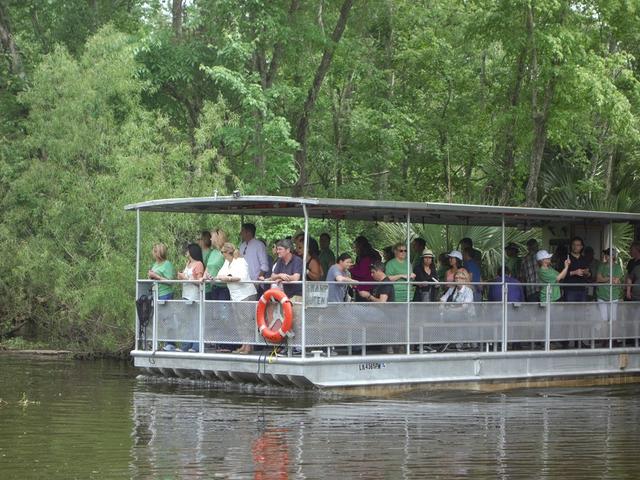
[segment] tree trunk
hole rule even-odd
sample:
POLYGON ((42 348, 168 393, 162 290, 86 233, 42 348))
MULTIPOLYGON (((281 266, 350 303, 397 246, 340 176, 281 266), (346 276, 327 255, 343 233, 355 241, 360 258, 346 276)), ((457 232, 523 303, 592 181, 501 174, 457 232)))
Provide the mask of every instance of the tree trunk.
POLYGON ((349 110, 349 103, 353 90, 353 82, 355 74, 352 73, 342 88, 336 88, 334 92, 332 104, 332 119, 334 142, 335 152, 337 161, 335 167, 334 195, 337 196, 338 189, 342 186, 343 182, 342 177, 342 161, 345 148, 346 138, 346 134, 343 127, 344 119, 348 114, 349 110))
POLYGON ((9 19, 4 1, 0 0, 0 43, 5 51, 8 55, 10 63, 10 68, 11 72, 22 80, 26 80, 26 76, 22 62, 21 55, 13 37, 9 19))
POLYGON ((615 158, 614 147, 608 147, 607 150, 607 163, 605 181, 605 198, 608 199, 611 195, 613 183, 614 160, 615 158))
POLYGON ((539 75, 537 53, 537 49, 535 39, 535 26, 532 3, 528 5, 527 20, 527 27, 531 52, 531 98, 533 129, 534 135, 531 152, 531 157, 529 175, 525 193, 525 206, 530 207, 538 206, 538 182, 546 141, 547 126, 550 106, 554 94, 557 77, 553 71, 546 83, 544 90, 544 98, 541 107, 538 101, 537 81, 539 75))
POLYGON ((325 47, 321 61, 316 71, 313 82, 309 90, 299 119, 297 123, 295 137, 299 145, 294 157, 299 176, 293 190, 294 196, 302 196, 305 183, 307 182, 308 173, 306 168, 309 122, 311 114, 315 106, 320 89, 331 64, 336 47, 341 39, 346 26, 347 20, 354 0, 344 0, 337 23, 329 41, 325 47))
MULTIPOLYGON (((253 69, 258 72, 260 77, 262 90, 265 91, 271 88, 275 79, 284 51, 284 45, 282 41, 277 41, 273 47, 273 51, 271 59, 267 68, 267 56, 263 45, 258 45, 253 55, 253 69)), ((264 152, 264 114, 260 110, 253 113, 255 124, 253 135, 253 143, 257 151, 253 156, 253 162, 259 175, 264 176, 266 171, 266 156, 264 152)), ((300 6, 300 0, 292 0, 289 9, 288 14, 289 24, 293 22, 294 17, 300 6)), ((254 36, 257 38, 259 34, 257 31, 254 36)))
POLYGON ((176 38, 181 38, 182 34, 183 16, 183 0, 172 0, 172 27, 176 38))
POLYGON ((525 72, 525 60, 526 52, 524 48, 518 57, 517 61, 515 77, 513 88, 510 94, 508 114, 509 123, 505 126, 504 135, 504 146, 501 163, 502 167, 502 184, 499 189, 502 192, 499 198, 499 204, 504 205, 509 204, 513 190, 514 184, 512 175, 515 165, 516 133, 516 109, 519 103, 522 84, 525 72))
POLYGON ((447 198, 447 202, 452 203, 452 185, 451 168, 449 152, 450 147, 448 141, 449 140, 448 129, 446 120, 449 106, 452 99, 453 88, 451 80, 447 77, 445 78, 447 85, 447 96, 440 115, 440 125, 438 129, 439 139, 439 148, 443 161, 444 185, 446 186, 447 198))
MULTIPOLYGON (((271 60, 264 81, 264 85, 266 89, 271 88, 281 61, 284 51, 284 45, 282 41, 278 41, 274 46, 271 60)), ((291 23, 300 7, 300 0, 292 0, 288 12, 289 23, 291 23)))
POLYGON ((534 137, 531 154, 531 160, 529 172, 529 177, 526 188, 525 197, 525 206, 530 207, 538 206, 538 181, 545 147, 547 138, 546 136, 549 111, 549 107, 554 93, 556 80, 555 75, 546 83, 543 106, 540 111, 534 110, 533 115, 533 123, 534 137))

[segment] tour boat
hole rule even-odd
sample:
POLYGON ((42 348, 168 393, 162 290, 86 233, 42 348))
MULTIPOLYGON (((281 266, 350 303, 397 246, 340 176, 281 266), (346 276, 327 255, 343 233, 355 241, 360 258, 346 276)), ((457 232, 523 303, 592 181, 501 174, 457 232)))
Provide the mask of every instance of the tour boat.
MULTIPOLYGON (((597 253, 615 244, 614 225, 631 224, 637 237, 640 214, 629 213, 418 202, 303 198, 276 196, 244 196, 235 191, 235 195, 153 200, 125 206, 126 210, 135 211, 137 223, 136 260, 136 299, 147 296, 147 309, 137 309, 135 349, 131 352, 135 366, 147 375, 365 393, 390 392, 421 388, 486 390, 551 385, 589 385, 637 382, 640 378, 640 301, 606 301, 606 310, 597 302, 508 302, 506 282, 501 281, 502 301, 485 301, 462 304, 447 302, 414 302, 409 298, 397 298, 391 303, 327 301, 327 282, 312 282, 301 278, 303 297, 290 308, 291 326, 277 344, 266 340, 256 321, 260 303, 205 300, 204 284, 199 283, 200 300, 158 300, 157 281, 146 279, 146 268, 141 271, 141 215, 160 215, 171 213, 211 215, 210 227, 216 226, 215 215, 236 216, 239 222, 268 216, 304 218, 305 240, 303 262, 306 266, 310 222, 320 223, 334 233, 334 252, 351 251, 351 245, 340 244, 339 232, 358 222, 403 224, 403 238, 410 252, 411 224, 492 226, 500 237, 503 266, 508 229, 536 230, 541 238, 541 248, 558 245, 579 234, 597 253), (163 351, 165 343, 193 342, 199 346, 198 352, 163 351), (222 345, 253 345, 253 353, 243 355, 218 351, 222 345)), ((278 329, 272 322, 287 316, 281 307, 291 300, 262 301, 267 313, 267 331, 278 329)), ((167 239, 145 239, 145 249, 153 242, 167 239)), ((608 287, 612 293, 615 285, 599 283, 608 287)), ((408 269, 415 259, 407 257, 408 269)), ((539 284, 549 292, 551 285, 539 284)), ((483 287, 497 283, 480 282, 483 287)))

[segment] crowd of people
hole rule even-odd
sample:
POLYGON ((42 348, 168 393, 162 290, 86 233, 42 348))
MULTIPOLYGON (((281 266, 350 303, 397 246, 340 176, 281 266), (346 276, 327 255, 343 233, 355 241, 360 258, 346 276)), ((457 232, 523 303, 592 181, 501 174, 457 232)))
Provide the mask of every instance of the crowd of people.
MULTIPOLYGON (((609 303, 625 299, 640 302, 640 241, 633 242, 625 272, 618 261, 618 252, 614 247, 602 250, 602 260, 595 259, 594 248, 585 247, 583 239, 577 236, 571 239, 568 248, 560 243, 552 254, 540 248, 536 239, 526 241, 526 254, 521 258, 519 245, 510 242, 505 248, 504 265, 498 266, 494 275, 483 279, 482 252, 475 248, 471 238, 462 238, 457 249, 436 256, 421 237, 410 243, 412 264, 408 264, 407 244, 401 241, 378 252, 364 235, 356 237, 353 244, 354 255, 345 252, 336 257, 330 247, 331 237, 326 233, 321 234, 318 241, 312 237, 307 238, 306 266, 303 262, 305 239, 303 233, 273 242, 272 256, 268 255, 266 243, 256 237, 256 226, 246 222, 240 229, 241 244, 237 247, 229 241, 224 230, 202 231, 198 242, 187 245, 184 269, 177 271, 167 258, 167 246, 161 243, 154 245, 152 251, 154 262, 148 273, 148 278, 159 281, 176 279, 189 281, 182 284, 181 298, 194 301, 199 299, 200 283, 204 283, 205 300, 255 301, 268 288, 281 288, 295 305, 301 303, 303 274, 307 281, 324 281, 328 283, 328 302, 443 302, 468 303, 484 301, 500 302, 505 292, 507 302, 576 302, 597 301, 603 318, 608 319, 610 314, 609 303)), ((174 296, 173 285, 159 283, 157 292, 159 300, 171 300, 174 296)), ((198 343, 180 345, 182 350, 198 351, 198 343)), ((235 353, 250 353, 252 345, 241 345, 235 353)), ((169 351, 178 348, 172 343, 167 343, 164 348, 169 351)))

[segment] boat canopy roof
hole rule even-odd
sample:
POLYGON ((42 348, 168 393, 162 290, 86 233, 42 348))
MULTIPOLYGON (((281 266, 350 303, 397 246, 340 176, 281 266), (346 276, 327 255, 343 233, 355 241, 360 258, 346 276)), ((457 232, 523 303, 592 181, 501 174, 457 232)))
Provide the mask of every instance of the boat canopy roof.
POLYGON ((406 222, 408 211, 412 222, 453 225, 473 225, 500 226, 504 217, 505 225, 514 227, 527 228, 564 222, 592 224, 625 223, 640 223, 640 214, 632 213, 553 209, 442 203, 345 199, 300 198, 279 196, 226 196, 162 199, 127 205, 124 210, 162 212, 264 216, 304 217, 303 204, 310 218, 372 221, 377 222, 406 222))

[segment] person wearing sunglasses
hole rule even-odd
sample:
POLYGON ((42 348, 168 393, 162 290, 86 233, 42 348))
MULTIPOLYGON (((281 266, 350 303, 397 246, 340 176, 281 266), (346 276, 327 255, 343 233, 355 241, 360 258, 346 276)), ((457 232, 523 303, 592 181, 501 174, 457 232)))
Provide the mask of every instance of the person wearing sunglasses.
POLYGON ((415 279, 415 275, 407 262, 407 248, 405 243, 399 242, 394 245, 394 257, 385 264, 385 271, 389 279, 394 282, 398 282, 394 285, 395 299, 399 302, 404 302, 413 297, 407 295, 409 291, 409 287, 407 284, 407 277, 411 280, 415 279))

